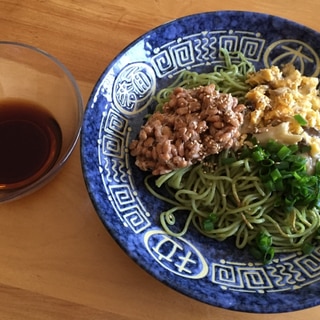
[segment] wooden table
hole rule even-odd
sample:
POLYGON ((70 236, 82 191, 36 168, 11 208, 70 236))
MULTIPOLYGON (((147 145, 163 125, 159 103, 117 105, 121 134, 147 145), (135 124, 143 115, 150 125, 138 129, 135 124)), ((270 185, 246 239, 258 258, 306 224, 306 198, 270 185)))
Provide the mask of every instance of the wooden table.
MULTIPOLYGON (((213 307, 191 299, 161 284, 136 265, 118 246, 104 228, 97 215, 87 194, 80 166, 79 144, 62 172, 49 184, 39 191, 18 201, 0 205, 0 320, 88 319, 93 320, 129 319, 133 320, 168 319, 176 320, 235 319, 259 320, 302 319, 320 319, 320 307, 289 313, 270 315, 246 314, 213 307)), ((0 0, 0 39, 23 42, 42 48, 55 56, 67 66, 76 78, 86 102, 97 79, 108 64, 125 46, 150 29, 172 19, 197 12, 231 9, 257 11, 281 16, 298 22, 320 31, 319 20, 320 2, 315 0, 288 0, 264 2, 255 0, 226 0, 222 1, 204 0, 133 0, 0 0)))

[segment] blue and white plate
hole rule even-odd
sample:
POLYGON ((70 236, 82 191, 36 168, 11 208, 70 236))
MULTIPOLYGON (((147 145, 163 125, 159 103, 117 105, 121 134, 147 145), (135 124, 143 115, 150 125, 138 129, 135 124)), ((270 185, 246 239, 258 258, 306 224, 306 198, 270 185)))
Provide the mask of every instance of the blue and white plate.
POLYGON ((241 311, 263 313, 287 312, 314 306, 320 304, 320 246, 312 254, 305 256, 297 253, 277 256, 273 264, 263 265, 253 260, 246 251, 236 249, 232 241, 218 242, 204 237, 191 229, 185 236, 178 238, 171 237, 162 230, 159 221, 159 213, 166 205, 155 198, 145 189, 143 181, 146 174, 137 168, 128 151, 129 142, 135 137, 144 121, 144 116, 154 108, 153 96, 158 90, 168 85, 184 69, 206 72, 212 70, 215 65, 223 62, 218 49, 225 48, 231 51, 241 51, 258 69, 292 61, 304 75, 319 76, 320 34, 302 25, 274 16, 250 12, 223 11, 197 14, 181 18, 155 28, 132 43, 119 54, 104 71, 93 90, 86 109, 81 138, 81 153, 84 176, 89 194, 99 216, 109 232, 130 257, 143 268, 160 281, 180 292, 210 305, 241 311))

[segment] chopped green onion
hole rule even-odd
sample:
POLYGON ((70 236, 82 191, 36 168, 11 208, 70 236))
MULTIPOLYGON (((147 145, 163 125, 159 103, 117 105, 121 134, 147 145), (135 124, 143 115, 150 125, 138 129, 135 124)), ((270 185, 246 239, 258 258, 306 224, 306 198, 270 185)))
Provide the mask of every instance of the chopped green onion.
POLYGON ((284 184, 282 179, 278 179, 277 182, 276 180, 274 185, 276 190, 277 191, 284 191, 285 187, 284 189, 284 184))
POLYGON ((288 196, 283 199, 283 207, 286 212, 289 212, 293 207, 295 203, 295 200, 293 199, 289 196, 288 196))
POLYGON ((293 176, 296 180, 300 181, 302 178, 301 177, 297 172, 293 172, 293 176))
POLYGON ((209 218, 215 223, 216 221, 217 223, 218 217, 216 213, 213 213, 209 214, 209 218))
POLYGON ((266 150, 266 151, 270 153, 270 155, 276 154, 278 152, 282 145, 279 143, 273 140, 270 140, 267 144, 265 148, 266 150))
POLYGON ((256 245, 250 247, 250 252, 254 257, 255 258, 263 262, 263 264, 267 264, 271 262, 274 256, 274 249, 272 246, 272 239, 271 235, 270 235, 265 232, 260 232, 256 237, 255 241, 256 245))
POLYGON ((261 148, 256 149, 252 154, 252 157, 255 162, 257 162, 261 161, 265 159, 265 154, 261 148))
POLYGON ((272 261, 274 257, 275 251, 274 253, 274 248, 270 247, 265 253, 263 258, 263 262, 264 264, 268 264, 268 263, 272 262, 272 261))
POLYGON ((267 190, 267 191, 271 192, 276 191, 275 185, 273 181, 272 180, 268 180, 264 182, 264 185, 267 190))
POLYGON ((283 145, 277 153, 277 157, 278 156, 280 160, 283 160, 284 159, 292 153, 291 149, 285 145, 283 145))
POLYGON ((301 156, 295 155, 290 155, 286 160, 291 162, 291 170, 294 171, 299 171, 301 170, 306 171, 306 165, 307 159, 301 156))
POLYGON ((261 163, 262 167, 271 167, 275 162, 271 159, 267 158, 262 160, 261 159, 261 163))
POLYGON ((308 242, 305 242, 302 247, 302 249, 301 247, 303 253, 307 255, 308 254, 312 253, 315 247, 315 246, 308 242))
POLYGON ((211 219, 207 219, 203 221, 203 227, 204 231, 212 231, 214 229, 214 225, 213 221, 209 220, 211 219))
POLYGON ((308 123, 300 114, 296 114, 295 116, 294 114, 294 119, 302 126, 304 126, 308 124, 308 123))
POLYGON ((256 239, 257 245, 260 250, 264 252, 268 250, 271 247, 272 243, 272 237, 266 233, 261 231, 256 239))
POLYGON ((274 170, 270 172, 270 175, 273 181, 276 181, 281 178, 281 173, 279 169, 275 168, 274 170))
POLYGON ((275 168, 276 168, 283 171, 284 169, 288 169, 290 167, 290 163, 287 161, 281 161, 279 162, 278 162, 274 164, 275 168))
POLYGON ((282 178, 284 180, 292 178, 293 175, 291 171, 284 169, 281 170, 282 178))
POLYGON ((291 153, 297 153, 295 152, 299 151, 299 147, 298 144, 293 144, 295 145, 289 145, 288 147, 291 151, 291 153))
POLYGON ((204 231, 210 231, 214 230, 215 224, 218 219, 217 215, 215 213, 211 213, 203 222, 203 227, 204 231))

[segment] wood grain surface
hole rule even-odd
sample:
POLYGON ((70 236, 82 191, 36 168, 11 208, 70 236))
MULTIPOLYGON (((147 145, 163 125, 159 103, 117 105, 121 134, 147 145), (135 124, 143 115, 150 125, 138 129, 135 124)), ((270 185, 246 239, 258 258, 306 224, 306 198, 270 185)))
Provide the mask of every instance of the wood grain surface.
MULTIPOLYGON (((320 319, 320 307, 294 312, 270 315, 241 313, 210 306, 191 299, 165 286, 137 266, 119 247, 104 228, 95 211, 87 194, 81 170, 79 144, 62 171, 49 185, 31 195, 15 202, 0 205, 0 320, 56 320, 69 319, 148 320, 153 319, 214 320, 277 320, 288 319, 293 320, 320 319)), ((243 1, 183 0, 116 0, 0 0, 0 39, 27 43, 38 47, 57 57, 74 75, 81 89, 85 104, 95 83, 110 61, 131 42, 147 31, 163 23, 182 16, 198 12, 231 9, 263 12, 287 18, 303 24, 320 31, 319 18, 320 2, 313 0, 287 0, 266 2, 251 0, 243 1)))

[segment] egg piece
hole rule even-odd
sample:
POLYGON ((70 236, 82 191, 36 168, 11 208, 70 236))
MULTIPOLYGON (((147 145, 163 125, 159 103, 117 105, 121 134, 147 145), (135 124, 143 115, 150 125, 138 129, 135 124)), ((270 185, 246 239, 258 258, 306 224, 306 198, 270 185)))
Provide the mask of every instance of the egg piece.
POLYGON ((269 136, 291 143, 296 143, 302 139, 302 134, 304 139, 311 145, 311 152, 314 156, 320 154, 320 137, 312 137, 306 132, 305 128, 314 128, 320 131, 320 99, 318 89, 319 80, 315 77, 308 77, 303 75, 291 64, 287 64, 281 69, 276 66, 260 70, 248 76, 247 82, 253 87, 245 96, 252 110, 247 115, 246 122, 250 131, 258 136, 263 140, 269 136), (296 120, 296 114, 306 122, 303 124, 296 120))

